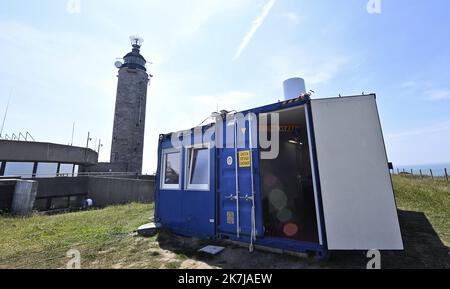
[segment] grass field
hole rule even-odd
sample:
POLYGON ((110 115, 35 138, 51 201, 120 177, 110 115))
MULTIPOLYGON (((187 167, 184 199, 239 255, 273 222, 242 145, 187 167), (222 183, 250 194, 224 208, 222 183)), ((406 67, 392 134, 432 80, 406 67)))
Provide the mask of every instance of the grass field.
MULTIPOLYGON (((367 261, 361 252, 341 252, 331 257, 330 261, 320 263, 314 260, 262 252, 256 252, 248 258, 241 258, 247 253, 245 248, 230 247, 218 256, 212 257, 201 255, 196 251, 207 242, 179 237, 163 232, 152 238, 137 237, 133 232, 138 226, 148 222, 149 217, 153 216, 153 205, 145 204, 131 204, 103 209, 50 216, 35 215, 30 218, 20 218, 0 217, 0 268, 64 268, 67 261, 66 252, 70 249, 78 249, 81 254, 82 268, 328 268, 332 267, 363 268, 367 261)), ((394 176, 394 184, 405 246, 405 252, 391 252, 383 253, 384 267, 419 268, 450 268, 448 249, 450 241, 450 185, 443 181, 422 180, 399 176, 394 176)))
POLYGON ((410 177, 394 176, 393 178, 398 208, 402 210, 422 212, 426 215, 433 227, 447 246, 450 246, 450 183, 445 181, 444 179, 436 180, 429 178, 422 179, 418 177, 410 177))

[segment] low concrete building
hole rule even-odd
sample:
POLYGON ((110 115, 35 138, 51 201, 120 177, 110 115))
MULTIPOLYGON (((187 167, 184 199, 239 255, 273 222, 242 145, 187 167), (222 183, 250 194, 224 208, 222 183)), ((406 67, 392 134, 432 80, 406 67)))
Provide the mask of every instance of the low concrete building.
POLYGON ((98 154, 91 149, 50 143, 30 142, 0 140, 0 211, 11 213, 28 214, 32 208, 39 211, 65 210, 69 208, 83 208, 86 199, 92 199, 94 206, 98 207, 133 202, 152 202, 154 197, 155 180, 146 176, 140 176, 136 173, 128 174, 120 162, 113 165, 97 163, 98 154))
POLYGON ((95 166, 98 161, 98 154, 91 149, 64 145, 50 143, 18 141, 0 140, 0 176, 11 177, 33 178, 46 177, 54 177, 62 175, 69 176, 76 176, 79 170, 81 171, 88 167, 95 166))

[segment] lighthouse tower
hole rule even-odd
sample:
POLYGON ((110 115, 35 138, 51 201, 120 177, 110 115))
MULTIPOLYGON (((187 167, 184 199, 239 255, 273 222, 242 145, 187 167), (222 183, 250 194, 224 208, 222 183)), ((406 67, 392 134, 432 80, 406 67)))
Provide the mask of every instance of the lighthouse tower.
POLYGON ((142 173, 143 151, 144 143, 145 121, 147 90, 149 82, 149 75, 146 69, 146 60, 140 53, 140 49, 143 41, 140 37, 130 36, 132 51, 123 58, 125 62, 115 62, 118 69, 118 82, 116 98, 115 111, 111 152, 111 163, 121 163, 127 166, 127 172, 142 173))

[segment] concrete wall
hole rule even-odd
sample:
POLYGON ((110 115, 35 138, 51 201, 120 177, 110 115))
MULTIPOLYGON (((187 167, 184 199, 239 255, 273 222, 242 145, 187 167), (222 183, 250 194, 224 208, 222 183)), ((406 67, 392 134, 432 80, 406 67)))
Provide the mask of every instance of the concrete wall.
MULTIPOLYGON (((155 180, 147 180, 116 178, 106 177, 78 177, 70 178, 60 177, 58 178, 49 178, 35 179, 39 184, 36 197, 38 199, 63 197, 68 196, 83 195, 94 200, 94 206, 99 207, 105 207, 110 205, 123 204, 133 202, 142 202, 146 203, 154 201, 155 180)), ((8 202, 7 194, 5 194, 5 203, 8 202)))
POLYGON ((148 203, 154 201, 155 182, 151 181, 141 180, 113 178, 89 177, 89 198, 93 199, 94 203, 94 206, 103 207, 113 204, 124 204, 134 202, 148 203))
POLYGON ((118 173, 123 173, 128 172, 128 164, 126 163, 121 163, 119 162, 115 163, 105 162, 101 162, 94 166, 86 167, 82 168, 82 172, 97 173, 103 173, 107 172, 118 173))
POLYGON ((37 192, 38 183, 36 181, 24 180, 18 180, 17 179, 11 207, 11 213, 14 215, 18 215, 25 216, 31 214, 32 212, 37 192))
POLYGON ((14 215, 28 215, 32 213, 34 203, 37 192, 38 183, 35 181, 16 179, 4 179, 0 181, 0 211, 10 213, 14 215))
POLYGON ((59 197, 75 195, 87 195, 89 191, 89 177, 60 177, 56 178, 40 178, 35 180, 39 182, 37 198, 55 197, 59 197))
POLYGON ((12 161, 33 162, 37 161, 42 162, 58 162, 91 165, 96 164, 98 160, 98 155, 94 150, 71 146, 48 143, 34 142, 16 141, 0 140, 0 161, 12 161))

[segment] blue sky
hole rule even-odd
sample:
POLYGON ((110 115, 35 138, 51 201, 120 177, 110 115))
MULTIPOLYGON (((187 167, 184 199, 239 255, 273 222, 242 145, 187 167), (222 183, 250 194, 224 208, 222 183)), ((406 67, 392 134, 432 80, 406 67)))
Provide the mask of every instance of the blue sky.
POLYGON ((145 39, 141 53, 153 64, 148 67, 154 76, 149 90, 146 129, 144 171, 151 174, 155 169, 158 134, 190 127, 198 124, 217 108, 241 110, 274 102, 282 98, 282 80, 295 76, 305 77, 308 89, 316 90, 314 98, 376 92, 389 158, 398 165, 439 163, 450 163, 450 27, 450 0, 381 0, 381 13, 367 13, 367 0, 328 1, 308 0, 190 0, 152 0, 80 0, 80 9, 67 9, 68 0, 10 1, 2 0, 0 4, 0 53, 2 57, 0 73, 0 114, 2 117, 11 91, 12 97, 4 132, 9 134, 29 131, 37 141, 47 141, 68 144, 71 138, 72 122, 76 122, 74 144, 85 146, 88 130, 95 141, 101 139, 104 144, 100 154, 100 160, 108 160, 111 141, 117 73, 114 62, 130 50, 129 35, 138 34, 145 39))

